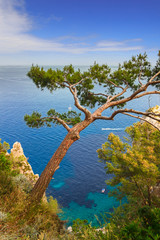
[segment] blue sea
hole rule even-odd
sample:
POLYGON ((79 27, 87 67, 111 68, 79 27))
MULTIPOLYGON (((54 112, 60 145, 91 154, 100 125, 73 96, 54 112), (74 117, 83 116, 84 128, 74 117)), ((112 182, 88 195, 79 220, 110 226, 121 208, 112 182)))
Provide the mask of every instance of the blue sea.
MULTIPOLYGON (((120 204, 113 198, 108 197, 108 191, 111 189, 106 185, 105 181, 113 176, 106 175, 103 163, 99 162, 96 151, 107 139, 108 133, 113 132, 122 138, 125 134, 124 129, 137 121, 136 119, 122 115, 117 115, 114 121, 96 121, 81 133, 79 140, 73 144, 62 161, 59 168, 56 172, 53 179, 50 184, 47 191, 47 195, 51 195, 57 199, 63 211, 59 216, 64 220, 68 221, 69 226, 72 222, 75 218, 86 219, 93 224, 91 225, 97 226, 104 221, 103 216, 107 213, 112 211, 114 206, 115 208, 120 204), (105 193, 101 193, 102 188, 106 189, 105 193)), ((56 91, 51 93, 47 90, 42 91, 35 86, 32 81, 26 75, 31 66, 0 66, 0 139, 9 143, 12 148, 14 142, 19 141, 22 145, 25 154, 32 167, 35 174, 41 174, 47 163, 65 136, 67 132, 62 126, 58 126, 50 128, 45 127, 40 129, 32 129, 27 127, 23 119, 25 114, 30 114, 34 111, 39 111, 44 115, 51 107, 62 113, 67 111, 70 106, 72 110, 76 110, 74 106, 73 99, 69 92, 65 89, 56 91)), ((156 96, 147 97, 128 103, 127 107, 145 111, 147 109, 160 103, 160 98, 156 96)), ((87 70, 87 66, 80 67, 81 71, 87 70)), ((107 113, 112 114, 109 110, 107 113)))

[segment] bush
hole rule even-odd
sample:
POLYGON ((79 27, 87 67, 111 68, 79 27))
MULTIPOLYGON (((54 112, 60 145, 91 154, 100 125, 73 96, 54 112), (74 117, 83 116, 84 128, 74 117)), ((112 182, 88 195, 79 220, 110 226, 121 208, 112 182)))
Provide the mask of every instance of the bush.
POLYGON ((28 193, 32 190, 32 186, 30 182, 25 175, 20 174, 16 176, 13 178, 14 183, 20 187, 20 189, 27 193, 28 193))
POLYGON ((14 189, 14 185, 11 178, 7 173, 8 172, 2 171, 0 171, 0 196, 7 195, 5 194, 10 194, 13 190, 14 189))
POLYGON ((9 172, 11 171, 12 164, 10 160, 6 157, 4 153, 1 153, 0 156, 0 171, 4 171, 9 172))
POLYGON ((144 207, 139 210, 139 214, 142 220, 142 226, 145 228, 151 228, 152 230, 155 234, 159 234, 160 236, 160 210, 159 208, 155 208, 151 209, 153 208, 146 206, 144 207))

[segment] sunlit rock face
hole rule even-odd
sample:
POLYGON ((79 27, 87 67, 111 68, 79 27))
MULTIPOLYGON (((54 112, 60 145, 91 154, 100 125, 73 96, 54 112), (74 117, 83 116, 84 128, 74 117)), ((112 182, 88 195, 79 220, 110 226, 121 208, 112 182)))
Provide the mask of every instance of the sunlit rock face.
MULTIPOLYGON (((158 119, 156 120, 155 120, 149 117, 144 117, 144 119, 148 122, 149 122, 153 125, 158 129, 160 130, 160 116, 154 116, 154 118, 158 119)), ((160 114, 160 106, 158 105, 157 105, 154 107, 149 109, 147 112, 152 112, 156 114, 160 114)))
MULTIPOLYGON (((15 142, 13 145, 13 149, 12 147, 10 155, 11 157, 13 162, 13 166, 15 166, 15 169, 19 169, 19 173, 20 173, 17 178, 21 180, 21 182, 25 180, 24 179, 25 177, 30 184, 30 189, 28 190, 31 190, 35 184, 39 177, 39 175, 34 173, 30 164, 29 164, 27 159, 25 155, 24 154, 23 149, 20 143, 19 142, 15 142)), ((47 200, 45 193, 44 194, 42 199, 45 203, 47 200)))
POLYGON ((16 167, 17 168, 20 170, 20 174, 22 174, 26 176, 26 177, 32 182, 33 186, 39 177, 39 175, 38 174, 34 174, 34 173, 31 166, 28 162, 26 156, 24 154, 23 149, 20 143, 19 142, 15 142, 13 145, 13 148, 11 150, 11 156, 16 167))
POLYGON ((24 155, 22 147, 20 143, 19 142, 15 142, 13 145, 13 149, 12 147, 11 152, 13 154, 14 158, 17 158, 24 155))

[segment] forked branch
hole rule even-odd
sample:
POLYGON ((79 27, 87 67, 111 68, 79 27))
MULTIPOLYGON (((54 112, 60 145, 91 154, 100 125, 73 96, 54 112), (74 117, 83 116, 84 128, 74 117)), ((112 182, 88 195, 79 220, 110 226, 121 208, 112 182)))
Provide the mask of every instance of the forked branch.
POLYGON ((111 98, 110 97, 110 102, 117 98, 117 97, 121 96, 125 93, 128 88, 128 83, 127 86, 125 88, 121 88, 123 89, 123 91, 115 95, 111 98))
POLYGON ((152 112, 144 112, 138 111, 131 109, 120 109, 116 111, 112 113, 113 114, 109 117, 105 116, 95 116, 94 118, 95 120, 99 119, 104 120, 113 120, 116 115, 120 113, 126 114, 127 113, 132 113, 139 114, 145 116, 147 116, 155 120, 160 122, 160 119, 155 118, 158 117, 160 117, 160 114, 156 114, 152 112))
POLYGON ((72 93, 73 97, 74 97, 75 105, 78 109, 84 113, 87 119, 91 117, 91 113, 88 109, 84 108, 81 104, 80 106, 79 100, 77 94, 77 90, 75 86, 74 88, 70 86, 69 88, 71 93, 72 93))

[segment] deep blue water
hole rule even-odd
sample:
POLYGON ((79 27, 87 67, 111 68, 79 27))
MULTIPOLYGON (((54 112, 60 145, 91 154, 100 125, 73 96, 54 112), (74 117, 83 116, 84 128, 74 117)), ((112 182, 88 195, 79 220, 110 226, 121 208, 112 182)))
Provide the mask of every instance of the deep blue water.
MULTIPOLYGON (((113 207, 119 204, 114 198, 109 198, 107 194, 109 190, 104 181, 111 177, 105 174, 104 165, 98 161, 96 150, 106 141, 109 133, 113 132, 123 137, 125 128, 137 120, 123 115, 118 115, 114 121, 98 121, 94 123, 82 132, 80 140, 74 143, 69 150, 60 165, 60 167, 56 172, 53 179, 50 184, 47 193, 56 198, 63 209, 62 219, 68 220, 70 225, 75 218, 87 219, 95 225, 98 225, 95 215, 101 220, 104 213, 111 211, 113 207), (100 193, 102 188, 107 188, 104 194, 100 193), (101 130, 106 127, 109 130, 101 130)), ((47 90, 42 91, 36 87, 26 75, 30 67, 6 66, 0 68, 0 139, 9 143, 11 147, 15 141, 21 142, 25 154, 35 173, 40 174, 51 157, 67 133, 63 127, 59 126, 51 128, 31 129, 27 127, 23 119, 25 114, 29 114, 36 110, 44 114, 51 108, 55 108, 57 111, 62 112, 68 111, 68 107, 71 106, 73 111, 75 109, 72 97, 67 90, 58 90, 52 94, 47 90)), ((160 100, 158 96, 151 96, 150 98, 146 97, 138 101, 134 101, 126 106, 130 108, 134 107, 138 110, 145 110, 152 106, 159 104, 160 100)), ((88 67, 81 67, 82 71, 88 67)))

